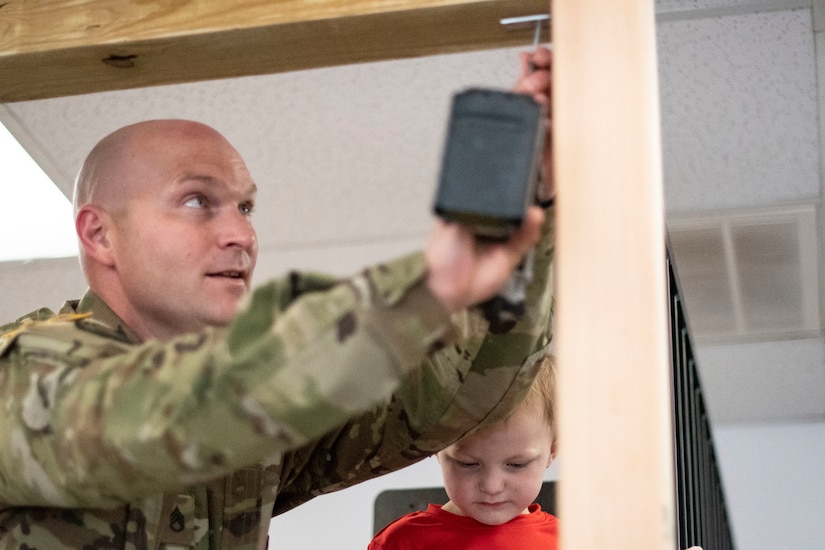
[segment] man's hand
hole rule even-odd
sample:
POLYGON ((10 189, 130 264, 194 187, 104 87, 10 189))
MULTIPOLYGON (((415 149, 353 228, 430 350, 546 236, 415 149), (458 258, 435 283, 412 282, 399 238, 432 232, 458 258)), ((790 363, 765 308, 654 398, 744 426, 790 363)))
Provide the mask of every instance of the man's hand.
POLYGON ((551 199, 555 196, 553 180, 551 126, 552 80, 551 76, 552 60, 552 52, 544 47, 540 47, 531 53, 524 53, 520 54, 521 76, 514 86, 513 91, 519 93, 530 95, 538 102, 544 105, 547 115, 545 126, 546 130, 542 163, 542 180, 543 188, 538 190, 539 198, 543 201, 551 199))
MULTIPOLYGON (((528 211, 521 228, 509 241, 500 244, 480 243, 470 230, 457 224, 450 224, 438 219, 432 232, 425 252, 428 268, 427 286, 449 311, 453 312, 482 302, 498 294, 526 253, 538 243, 544 214, 539 208, 531 207, 528 211)), ((542 163, 542 189, 538 190, 540 200, 548 200, 554 197, 550 126, 552 52, 544 47, 538 47, 534 53, 524 53, 520 56, 521 76, 514 86, 513 92, 531 95, 536 101, 545 105, 547 114, 546 129, 542 163)))
POLYGON ((471 230, 458 224, 437 220, 428 242, 425 253, 428 269, 427 285, 448 311, 453 312, 484 301, 494 296, 499 292, 528 251, 538 243, 544 216, 543 211, 537 207, 530 207, 519 231, 504 243, 480 243, 471 230))

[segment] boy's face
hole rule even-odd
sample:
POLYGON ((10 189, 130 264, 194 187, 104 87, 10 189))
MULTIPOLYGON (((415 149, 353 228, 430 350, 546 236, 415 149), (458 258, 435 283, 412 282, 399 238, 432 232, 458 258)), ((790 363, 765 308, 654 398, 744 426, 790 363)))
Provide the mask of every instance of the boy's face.
POLYGON ((507 419, 466 437, 437 454, 442 470, 444 483, 450 502, 444 506, 444 510, 464 516, 469 516, 482 523, 489 525, 503 524, 523 513, 527 513, 527 507, 534 502, 542 486, 545 471, 555 458, 554 434, 537 408, 526 408, 520 407, 507 419))

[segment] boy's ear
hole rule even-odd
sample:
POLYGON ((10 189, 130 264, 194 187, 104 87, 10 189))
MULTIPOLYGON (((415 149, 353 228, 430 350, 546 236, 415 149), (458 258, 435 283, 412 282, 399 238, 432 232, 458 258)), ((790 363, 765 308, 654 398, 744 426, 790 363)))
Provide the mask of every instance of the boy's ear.
POLYGON ((80 242, 80 246, 87 257, 92 258, 99 263, 111 267, 114 263, 114 257, 112 253, 112 245, 109 234, 111 219, 101 208, 93 205, 86 205, 81 208, 76 217, 75 222, 76 231, 80 242))
POLYGON ((551 445, 551 450, 549 460, 547 466, 548 468, 556 458, 558 451, 558 440, 554 433, 553 439, 551 445))

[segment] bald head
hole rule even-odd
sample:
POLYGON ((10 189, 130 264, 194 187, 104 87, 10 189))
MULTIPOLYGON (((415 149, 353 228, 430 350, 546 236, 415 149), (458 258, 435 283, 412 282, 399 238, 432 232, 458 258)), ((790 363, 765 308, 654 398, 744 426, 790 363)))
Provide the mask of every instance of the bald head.
POLYGON ((80 262, 90 286, 139 336, 167 338, 184 331, 197 330, 205 326, 226 324, 236 310, 239 299, 248 290, 257 254, 257 239, 250 219, 257 189, 239 153, 219 132, 204 124, 182 120, 155 120, 129 125, 105 137, 91 151, 77 176, 74 198, 75 222, 80 243, 80 262))
POLYGON ((118 129, 102 139, 91 151, 83 163, 75 182, 73 202, 75 216, 84 205, 94 204, 110 210, 120 209, 128 199, 135 186, 140 181, 135 181, 136 177, 148 163, 162 162, 164 156, 170 154, 167 144, 183 140, 200 139, 212 139, 229 145, 225 138, 214 129, 202 123, 186 120, 169 119, 143 121, 118 129))

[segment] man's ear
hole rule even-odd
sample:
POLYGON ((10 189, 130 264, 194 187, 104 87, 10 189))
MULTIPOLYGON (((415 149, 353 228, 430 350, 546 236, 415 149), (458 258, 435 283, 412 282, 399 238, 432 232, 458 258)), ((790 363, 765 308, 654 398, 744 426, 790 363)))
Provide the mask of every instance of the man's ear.
POLYGON ((114 257, 112 253, 112 245, 109 233, 111 226, 111 219, 105 211, 94 205, 85 205, 79 211, 75 220, 76 231, 82 248, 86 256, 92 258, 99 263, 110 267, 114 265, 114 257))

